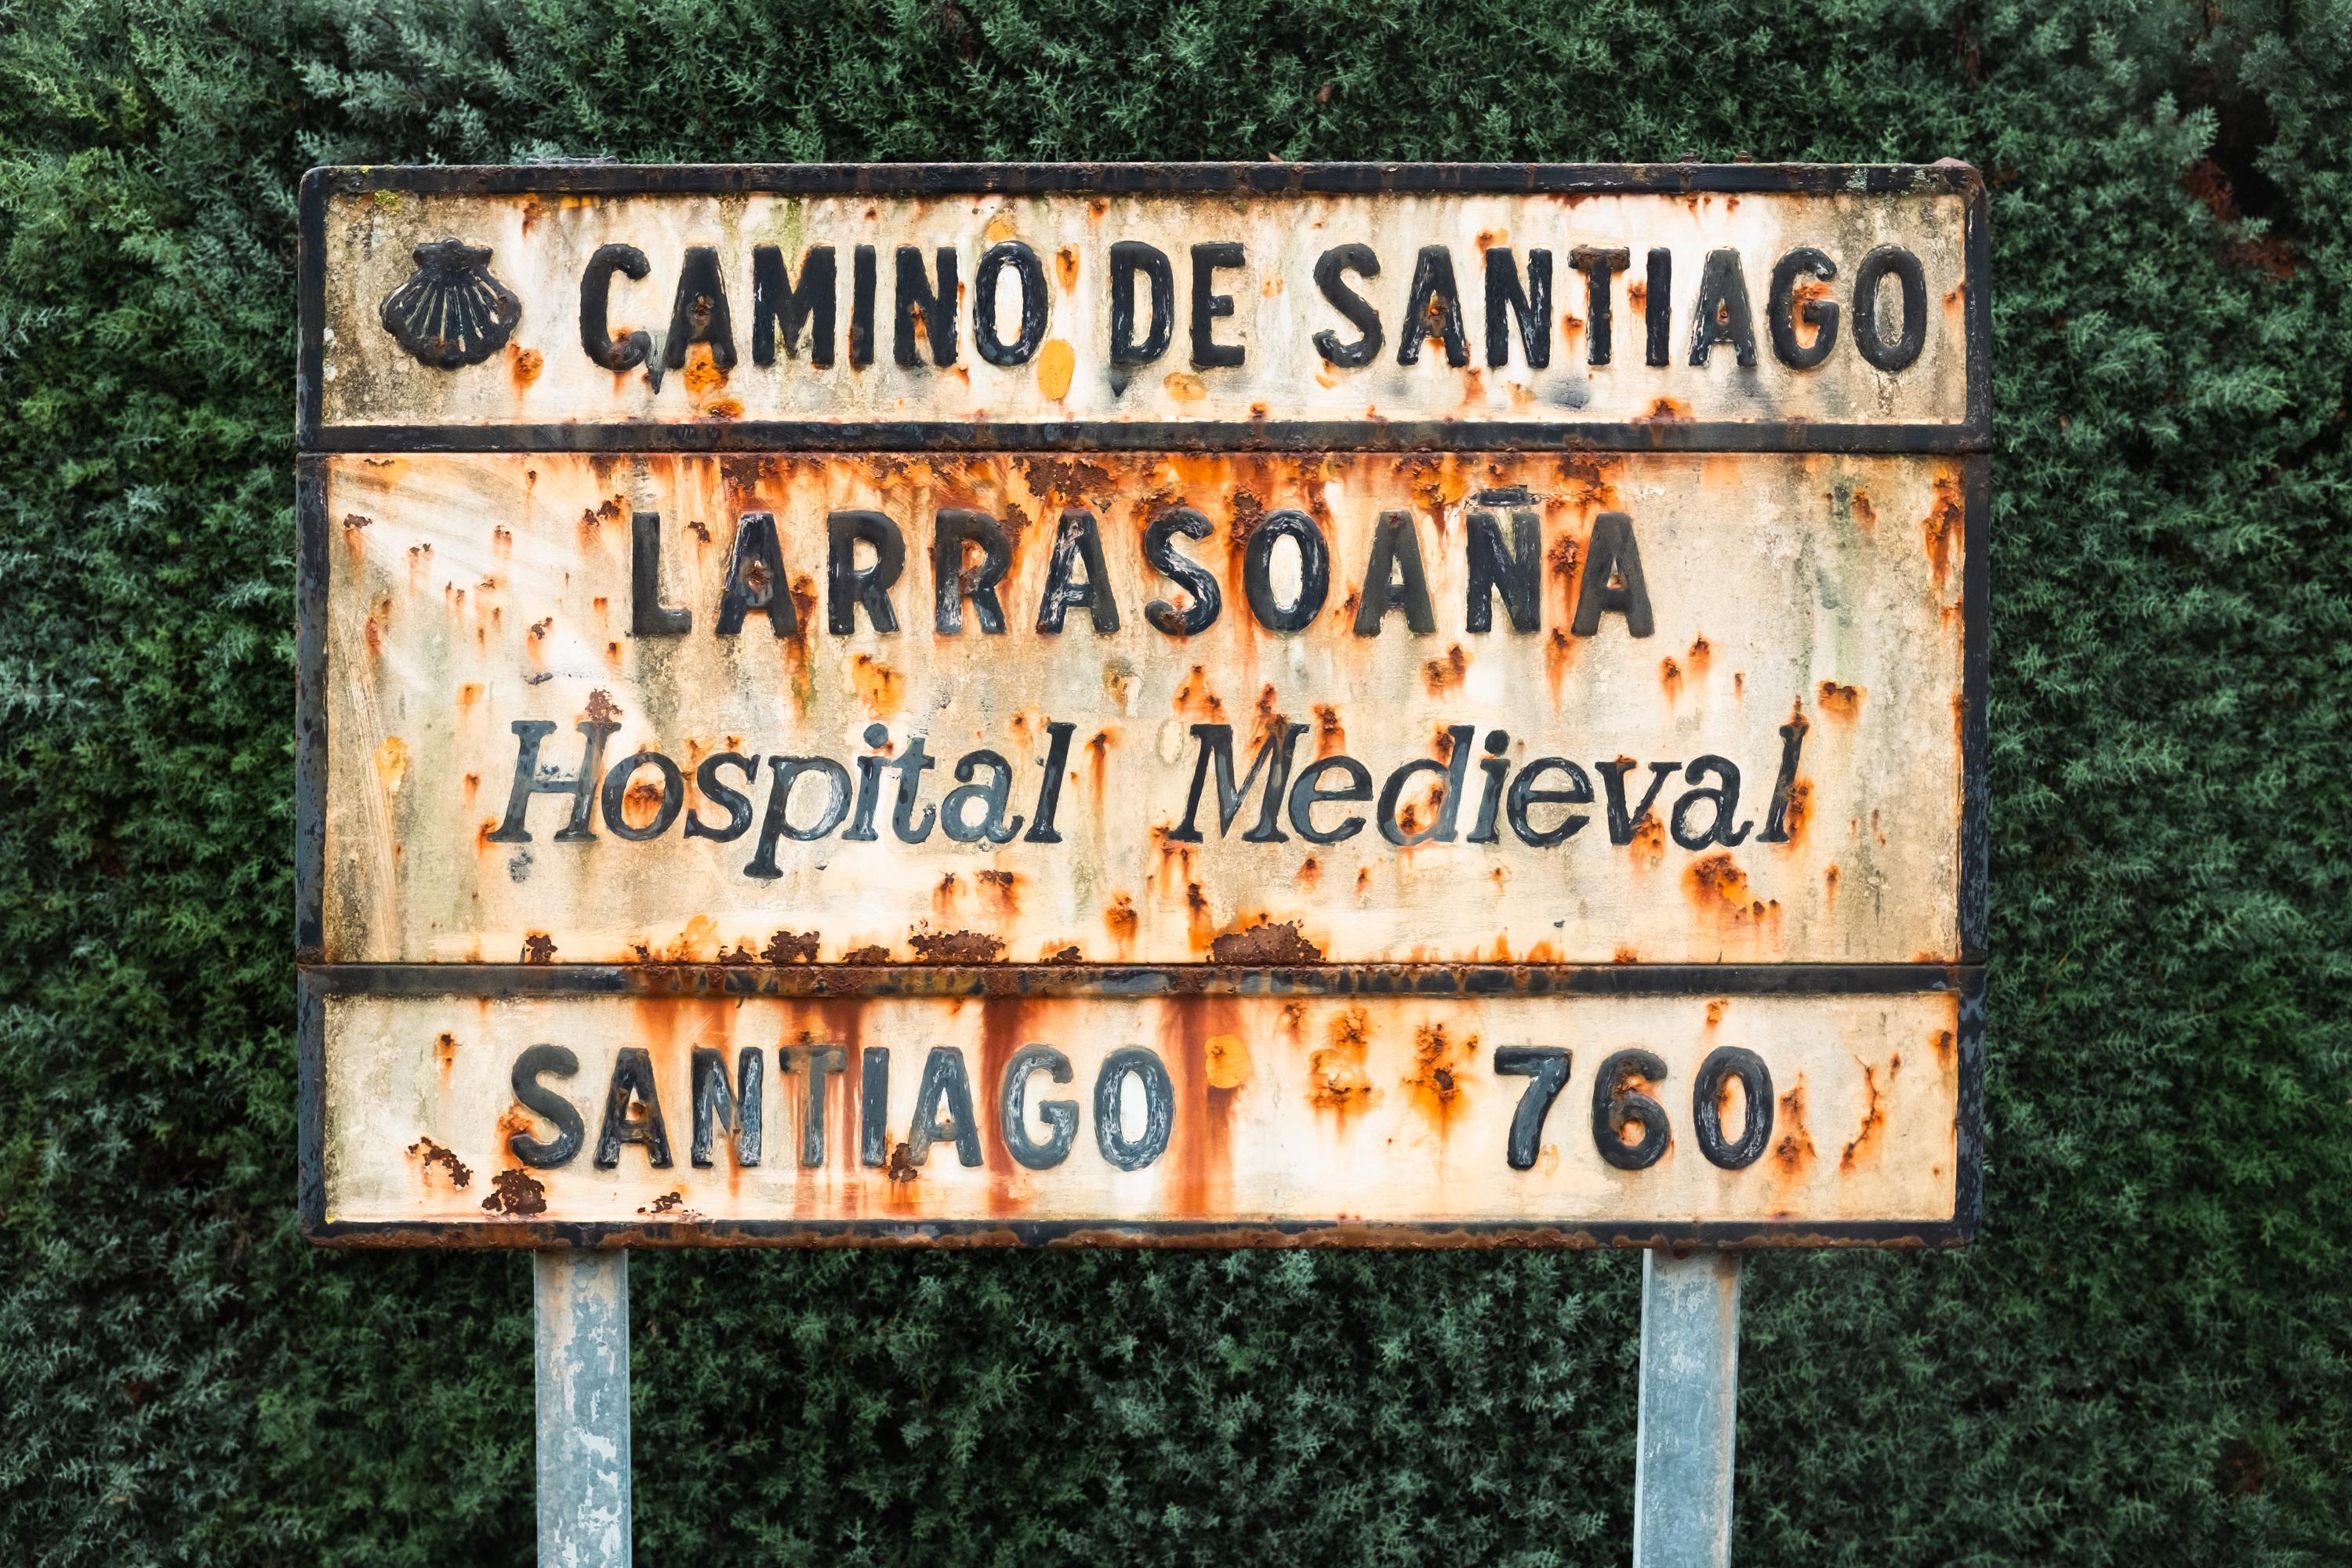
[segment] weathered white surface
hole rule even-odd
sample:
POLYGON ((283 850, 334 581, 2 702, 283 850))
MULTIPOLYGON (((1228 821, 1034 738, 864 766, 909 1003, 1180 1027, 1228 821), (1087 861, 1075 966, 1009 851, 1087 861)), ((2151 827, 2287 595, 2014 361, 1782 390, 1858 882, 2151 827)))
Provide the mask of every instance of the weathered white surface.
MULTIPOLYGON (((938 420, 1022 424, 1075 421, 1439 420, 1540 424, 1666 419, 1957 424, 1965 395, 1963 198, 1948 195, 1333 195, 1276 199, 1184 196, 488 196, 386 191, 334 196, 328 210, 323 411, 326 425, 494 426, 530 423, 938 420), (448 372, 418 364, 378 322, 380 302, 410 277, 416 245, 452 238, 491 248, 490 271, 522 300, 522 316, 507 348, 483 363, 448 372), (608 328, 667 336, 686 247, 715 247, 723 270, 739 360, 724 373, 698 348, 656 388, 643 367, 615 374, 593 363, 582 347, 581 279, 587 259, 609 242, 636 246, 650 264, 644 280, 614 279, 608 328), (807 247, 835 246, 840 276, 835 363, 818 369, 806 355, 753 364, 751 250, 775 243, 797 279, 807 247), (1911 249, 1925 268, 1929 319, 1923 354, 1898 374, 1877 372, 1853 348, 1852 280, 1864 255, 1889 243, 1911 249), (1030 244, 1046 267, 1047 343, 1029 363, 992 366, 973 348, 973 280, 985 250, 1012 238, 1030 244), (956 250, 961 288, 957 360, 944 368, 893 363, 895 254, 900 245, 956 250), (1176 311, 1172 343, 1157 362, 1125 371, 1109 363, 1109 247, 1125 239, 1153 244, 1171 258, 1176 311), (1487 363, 1483 256, 1489 247, 1553 253, 1550 364, 1532 372, 1515 336, 1507 365, 1487 363), (1839 268, 1822 294, 1843 310, 1838 342, 1820 368, 1793 371, 1775 358, 1764 325, 1773 264, 1800 245, 1820 248, 1839 268), (1381 275, 1349 281, 1381 313, 1386 344, 1373 363, 1339 370, 1312 346, 1317 332, 1358 335, 1316 288, 1315 261, 1332 246, 1360 242, 1376 251, 1381 275), (1433 245, 1448 249, 1462 300, 1471 363, 1454 369, 1433 341, 1410 367, 1396 363, 1417 252, 1433 245), (1692 367, 1693 318, 1707 251, 1736 248, 1756 319, 1757 364, 1742 370, 1727 346, 1692 367), (1248 265, 1213 277, 1235 311, 1215 322, 1215 341, 1246 350, 1241 367, 1196 367, 1191 354, 1192 246, 1240 241, 1248 265), (1632 264, 1614 278, 1611 363, 1590 365, 1585 280, 1569 263, 1577 246, 1626 248, 1632 264), (1654 247, 1673 251, 1671 363, 1644 363, 1645 255, 1654 247), (876 247, 875 363, 854 368, 847 351, 853 247, 876 247)), ((1019 290, 1008 279, 997 300, 1003 337, 1015 339, 1019 290)), ((1885 332, 1898 330, 1898 292, 1884 286, 1885 332)))
MULTIPOLYGON (((1608 1222, 1935 1220, 1954 1212, 1957 1002, 1949 993, 1871 997, 1486 998, 884 999, 330 998, 325 1015, 326 1220, 499 1225, 518 1221, 879 1220, 1331 1221, 1343 1224, 1511 1222, 1538 1231, 1608 1222), (1754 1050, 1771 1072, 1774 1121, 1767 1152, 1745 1170, 1722 1170, 1703 1158, 1695 1141, 1691 1084, 1701 1060, 1725 1045, 1754 1050), (1136 1045, 1158 1053, 1172 1081, 1172 1129, 1165 1153, 1141 1170, 1117 1171, 1097 1149, 1094 1095, 1098 1068, 1110 1051, 1136 1045), (1648 1089, 1668 1114, 1671 1145, 1647 1170, 1613 1170, 1597 1153, 1591 1125, 1594 1083, 1604 1058, 1634 1046, 1656 1052, 1668 1072, 1648 1089), (733 1085, 743 1047, 762 1054, 762 1163, 744 1169, 721 1135, 709 1169, 692 1167, 691 1051, 719 1050, 733 1085), (1075 1100, 1081 1119, 1065 1163, 1032 1171, 1009 1159, 998 1123, 998 1087, 1012 1053, 1034 1042, 1068 1057, 1074 1081, 1029 1080, 1027 1122, 1034 1139, 1047 1134, 1041 1101, 1075 1100), (575 1052, 578 1075, 542 1079, 582 1110, 585 1146, 562 1169, 524 1171, 507 1149, 509 1133, 552 1134, 509 1092, 516 1056, 543 1041, 575 1052), (919 1169, 905 1155, 925 1058, 940 1046, 961 1052, 981 1127, 983 1163, 966 1169, 952 1143, 935 1144, 919 1169), (643 1145, 624 1145, 613 1170, 592 1163, 615 1056, 625 1046, 649 1051, 673 1163, 656 1170, 643 1145), (1565 1047, 1571 1071, 1545 1123, 1534 1168, 1514 1172, 1506 1162, 1508 1124, 1530 1080, 1493 1070, 1498 1046, 1565 1047), (780 1047, 840 1045, 847 1070, 827 1080, 822 1165, 800 1164, 807 1074, 780 1070, 780 1047), (888 1047, 887 1142, 897 1172, 859 1163, 861 1052, 888 1047)), ((1721 1115, 1727 1138, 1746 1126, 1736 1086, 1721 1115)))
MULTIPOLYGON (((1284 921, 1330 961, 1895 962, 1957 957, 1962 551, 1958 460, 1764 456, 1165 458, 591 457, 341 457, 330 471, 326 956, 332 961, 514 962, 541 935, 557 963, 758 958, 780 931, 808 938, 822 963, 876 947, 902 963, 947 935, 964 957, 1153 963, 1206 960, 1219 937, 1284 921), (543 795, 529 808, 530 844, 494 844, 519 754, 514 721, 551 721, 541 763, 574 770, 584 746, 575 723, 616 708, 607 764, 652 747, 686 770, 688 809, 725 821, 693 788, 694 761, 713 752, 823 754, 852 767, 871 722, 939 757, 921 799, 940 803, 960 754, 992 747, 1013 770, 1013 812, 1032 812, 1051 721, 1076 724, 1055 844, 898 843, 888 826, 896 780, 884 782, 879 842, 782 843, 775 880, 747 877, 757 838, 621 840, 553 843, 569 805, 543 795), (1221 837, 1210 787, 1197 847, 1165 837, 1184 816, 1200 721, 1234 725, 1237 776, 1274 714, 1310 726, 1298 763, 1344 749, 1381 780, 1411 759, 1442 757, 1446 725, 1507 731, 1513 768, 1550 754, 1577 761, 1601 794, 1598 762, 1630 756, 1633 807, 1656 763, 1719 754, 1740 767, 1745 843, 1693 851, 1666 832, 1687 777, 1670 782, 1630 844, 1612 845, 1601 802, 1564 844, 1389 844, 1370 826, 1342 844, 1244 843, 1255 804, 1221 837), (1541 629, 1465 631, 1469 497, 1512 484, 1532 491, 1542 526, 1541 629), (1332 544, 1332 587, 1319 619, 1297 635, 1260 628, 1244 600, 1242 538, 1258 515, 1288 506, 1314 513, 1332 544), (1016 532, 1003 635, 937 633, 929 546, 938 508, 981 507, 1016 532), (888 513, 908 539, 894 634, 825 629, 824 512, 856 506, 888 513), (1206 632, 1177 639, 1147 624, 1146 601, 1180 595, 1140 554, 1148 520, 1181 500, 1201 510, 1218 531, 1183 548, 1220 579, 1225 607, 1206 632), (1657 626, 1643 639, 1613 615, 1589 638, 1568 634, 1594 518, 1612 510, 1633 520, 1657 626), (1034 629, 1057 517, 1066 506, 1097 512, 1121 629, 1099 635, 1079 609, 1056 637, 1034 629), (1414 637, 1399 611, 1370 638, 1351 630, 1376 517, 1410 510, 1430 578, 1436 631, 1414 637), (732 637, 712 630, 740 517, 774 513, 802 630, 780 638, 759 612, 732 637), (682 638, 630 636, 630 513, 661 514, 666 597, 695 616, 682 638), (1765 813, 1791 714, 1808 721, 1790 843, 1763 843, 1765 813)), ((1458 835, 1470 836, 1481 776, 1468 772, 1458 835)), ((1407 798, 1428 818, 1428 772, 1407 798)), ((805 780, 801 822, 823 799, 805 780)))

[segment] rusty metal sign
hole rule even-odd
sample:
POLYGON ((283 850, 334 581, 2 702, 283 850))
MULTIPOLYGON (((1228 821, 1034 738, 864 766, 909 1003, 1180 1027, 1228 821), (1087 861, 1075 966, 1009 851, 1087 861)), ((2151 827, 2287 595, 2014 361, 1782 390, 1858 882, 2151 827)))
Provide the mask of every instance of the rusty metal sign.
POLYGON ((1966 169, 1228 167, 333 170, 305 185, 300 766, 305 1225, 320 1239, 384 1244, 826 1242, 1952 1244, 1975 1226, 1981 1050, 1985 353, 1981 190, 1966 169))

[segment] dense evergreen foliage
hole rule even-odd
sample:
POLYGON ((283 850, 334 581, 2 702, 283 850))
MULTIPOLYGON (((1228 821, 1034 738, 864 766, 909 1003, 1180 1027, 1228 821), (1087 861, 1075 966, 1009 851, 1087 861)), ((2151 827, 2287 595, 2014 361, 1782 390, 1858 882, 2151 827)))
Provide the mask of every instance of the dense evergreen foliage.
MULTIPOLYGON (((321 1254, 295 1234, 291 938, 293 188, 320 162, 1109 158, 1969 160, 1992 184, 1999 379, 1994 553, 1994 984, 1986 1237, 1961 1256, 1788 1255, 1751 1262, 1743 1352, 1738 1552, 1748 1563, 2326 1564, 2352 1560, 2352 8, 2343 0, 1351 0, 1348 2, 1026 0, 0 0, 0 1539, 34 1564, 522 1563, 531 1536, 529 1268, 519 1256, 321 1254)), ((1624 1559, 1638 1268, 1631 1256, 889 1256, 834 1253, 646 1257, 635 1270, 639 1550, 646 1563, 1621 1563, 1624 1559)))

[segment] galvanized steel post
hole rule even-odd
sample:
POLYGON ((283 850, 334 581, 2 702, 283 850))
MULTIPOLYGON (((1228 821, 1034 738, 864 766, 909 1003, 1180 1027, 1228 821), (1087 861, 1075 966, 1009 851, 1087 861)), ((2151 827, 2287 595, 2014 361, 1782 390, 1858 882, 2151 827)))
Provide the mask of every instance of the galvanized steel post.
POLYGON ((1654 1249, 1644 1253, 1633 1561, 1635 1568, 1723 1568, 1729 1563, 1738 1358, 1739 1259, 1737 1253, 1701 1251, 1681 1258, 1654 1249))
POLYGON ((570 1249, 535 1253, 538 1562, 541 1568, 627 1568, 632 1560, 629 1322, 626 1252, 570 1249))

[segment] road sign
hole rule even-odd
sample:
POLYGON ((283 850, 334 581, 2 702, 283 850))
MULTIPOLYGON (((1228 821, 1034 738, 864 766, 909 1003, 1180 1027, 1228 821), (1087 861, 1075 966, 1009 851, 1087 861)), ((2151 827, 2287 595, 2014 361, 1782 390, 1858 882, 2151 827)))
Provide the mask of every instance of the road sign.
POLYGON ((1989 416, 1981 189, 1966 169, 1224 166, 323 170, 304 191, 301 752, 304 1222, 320 1240, 401 1245, 794 1242, 1953 1244, 1975 1226, 1982 1053, 1984 526, 1989 416))

